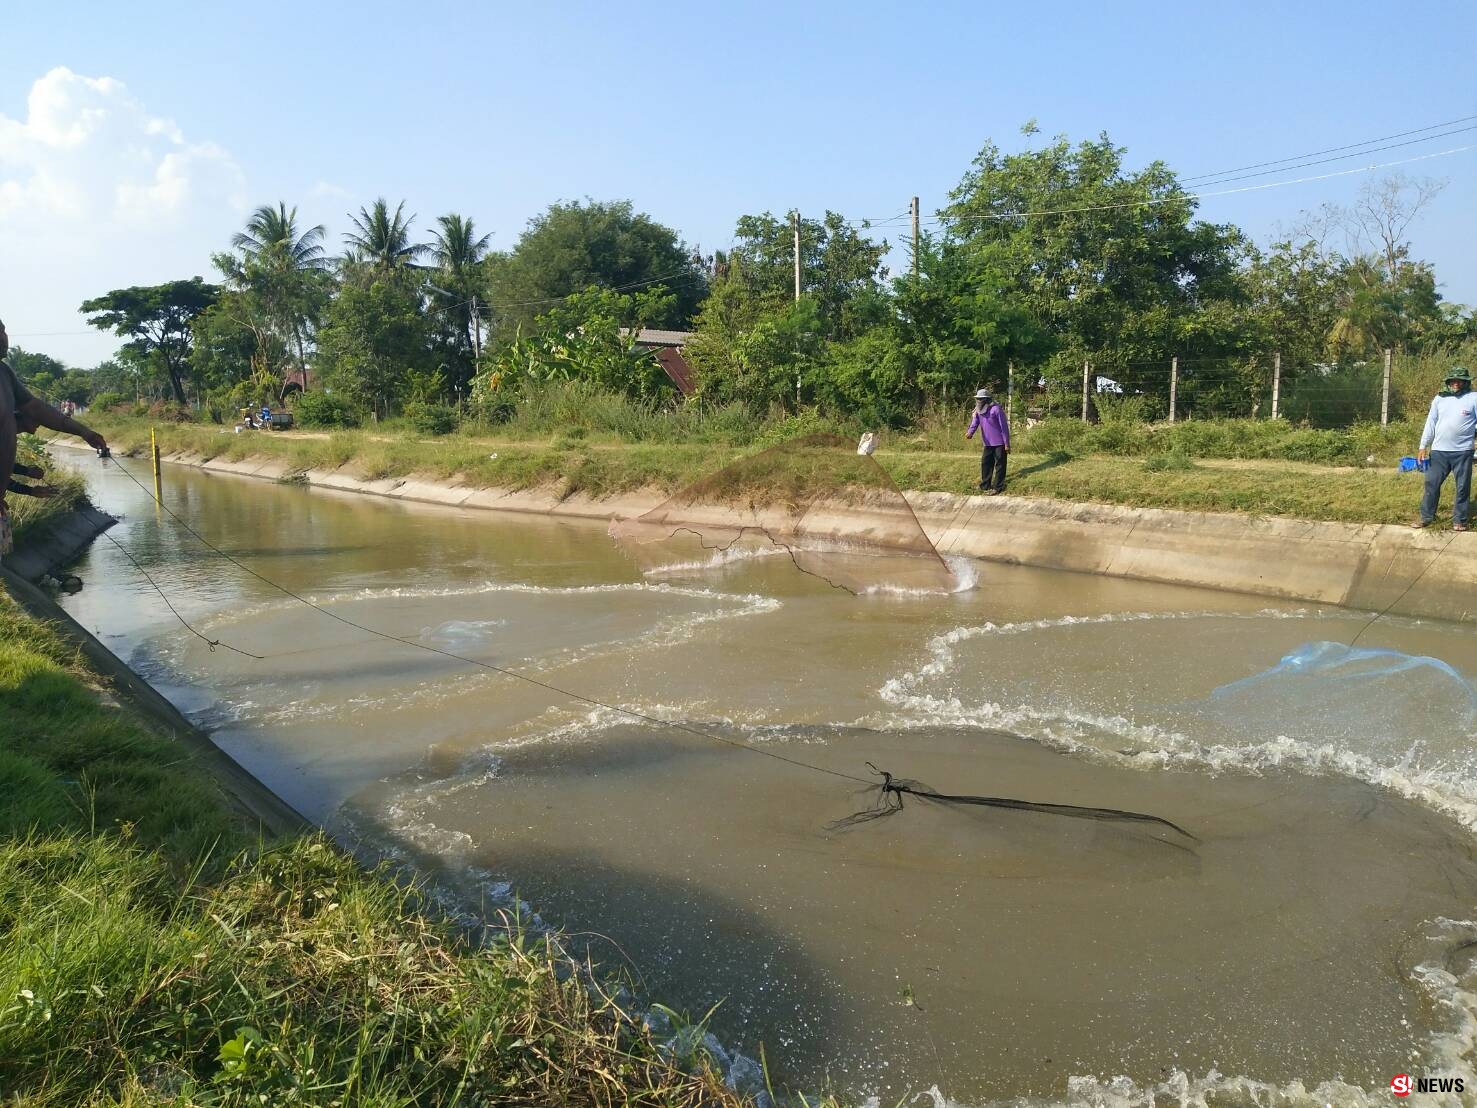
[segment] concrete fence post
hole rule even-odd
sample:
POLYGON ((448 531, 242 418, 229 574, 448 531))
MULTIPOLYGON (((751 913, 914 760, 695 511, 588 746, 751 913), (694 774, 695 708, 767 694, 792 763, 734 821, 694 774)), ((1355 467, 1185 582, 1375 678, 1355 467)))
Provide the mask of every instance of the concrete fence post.
POLYGON ((1391 385, 1392 361, 1392 351, 1389 347, 1384 350, 1384 360, 1381 405, 1381 426, 1388 426, 1389 420, 1389 408, 1391 385))
POLYGON ((1271 406, 1271 417, 1274 421, 1279 415, 1281 356, 1280 351, 1274 353, 1271 406))

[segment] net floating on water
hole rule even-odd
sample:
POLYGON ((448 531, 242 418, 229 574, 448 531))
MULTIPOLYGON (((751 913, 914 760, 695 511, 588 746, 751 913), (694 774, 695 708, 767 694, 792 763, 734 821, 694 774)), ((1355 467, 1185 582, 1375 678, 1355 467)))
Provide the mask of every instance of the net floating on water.
POLYGON ((639 517, 611 522, 610 534, 648 574, 695 567, 694 555, 786 553, 798 569, 857 595, 880 591, 952 592, 958 587, 955 575, 924 530, 902 492, 877 461, 837 435, 817 434, 798 438, 741 459, 693 483, 639 517))

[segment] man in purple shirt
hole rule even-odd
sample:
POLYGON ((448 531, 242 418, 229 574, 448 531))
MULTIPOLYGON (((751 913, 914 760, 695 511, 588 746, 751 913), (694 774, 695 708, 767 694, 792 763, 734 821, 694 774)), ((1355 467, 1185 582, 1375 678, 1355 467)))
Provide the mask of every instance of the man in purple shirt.
POLYGON ((1010 436, 1007 416, 1002 407, 994 401, 988 389, 977 390, 975 407, 966 434, 966 439, 971 439, 975 431, 979 430, 983 446, 980 487, 988 495, 997 495, 1004 491, 1010 436))

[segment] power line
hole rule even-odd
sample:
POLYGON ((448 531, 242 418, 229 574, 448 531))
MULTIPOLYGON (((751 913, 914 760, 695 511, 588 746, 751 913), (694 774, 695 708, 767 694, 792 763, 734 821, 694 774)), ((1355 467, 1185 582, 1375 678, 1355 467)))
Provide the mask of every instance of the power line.
POLYGON ((1359 142, 1253 164, 1181 178, 1181 183, 1189 183, 1246 171, 1295 162, 1388 141, 1471 122, 1477 120, 1477 116, 1469 116, 1359 142))
POLYGON ((1145 207, 1259 191, 1372 171, 1477 150, 1477 143, 1399 160, 1297 178, 1223 190, 1199 192, 1177 192, 1168 196, 1106 204, 1047 210, 1028 210, 998 213, 965 213, 953 216, 932 218, 926 222, 947 227, 951 224, 972 221, 1000 221, 1054 215, 1073 214, 1138 207, 1145 207))
POLYGON ((1476 130, 1477 124, 1473 124, 1440 133, 1400 142, 1320 159, 1306 161, 1293 165, 1235 176, 1224 177, 1220 180, 1208 181, 1206 185, 1220 185, 1281 172, 1287 172, 1376 153, 1449 137, 1476 130))

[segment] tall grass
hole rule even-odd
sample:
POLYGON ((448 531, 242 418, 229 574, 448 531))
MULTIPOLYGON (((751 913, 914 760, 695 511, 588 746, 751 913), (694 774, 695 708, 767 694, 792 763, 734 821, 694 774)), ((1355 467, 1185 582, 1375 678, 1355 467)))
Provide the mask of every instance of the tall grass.
POLYGON ((53 468, 40 441, 32 436, 22 436, 16 460, 32 465, 40 465, 49 471, 43 481, 25 480, 25 484, 48 484, 57 489, 57 496, 44 499, 10 493, 7 497, 12 526, 17 544, 23 543, 61 517, 86 505, 87 501, 84 482, 74 474, 53 468))

